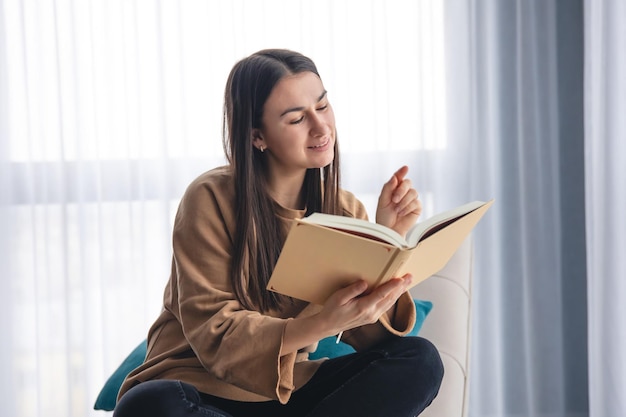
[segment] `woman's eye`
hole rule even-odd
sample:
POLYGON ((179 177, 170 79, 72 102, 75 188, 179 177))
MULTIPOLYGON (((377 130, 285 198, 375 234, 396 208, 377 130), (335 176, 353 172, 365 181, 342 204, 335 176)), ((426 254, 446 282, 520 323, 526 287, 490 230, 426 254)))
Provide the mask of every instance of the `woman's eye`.
POLYGON ((327 109, 328 105, 327 104, 318 108, 317 109, 318 111, 322 111, 327 109))
POLYGON ((304 120, 304 116, 301 116, 300 118, 289 123, 294 124, 299 124, 304 120))

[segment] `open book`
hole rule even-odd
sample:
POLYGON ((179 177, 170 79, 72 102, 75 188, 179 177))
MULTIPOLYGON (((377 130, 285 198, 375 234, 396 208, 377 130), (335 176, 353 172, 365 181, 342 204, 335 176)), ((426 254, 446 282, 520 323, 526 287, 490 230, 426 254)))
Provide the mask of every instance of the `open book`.
POLYGON ((415 225, 407 234, 406 239, 390 228, 365 220, 335 215, 316 213, 302 219, 294 220, 281 253, 267 287, 271 291, 318 304, 323 304, 332 293, 360 279, 365 279, 372 289, 390 279, 410 273, 413 279, 411 287, 436 273, 443 268, 492 204, 491 200, 487 202, 475 201, 441 213, 415 225))

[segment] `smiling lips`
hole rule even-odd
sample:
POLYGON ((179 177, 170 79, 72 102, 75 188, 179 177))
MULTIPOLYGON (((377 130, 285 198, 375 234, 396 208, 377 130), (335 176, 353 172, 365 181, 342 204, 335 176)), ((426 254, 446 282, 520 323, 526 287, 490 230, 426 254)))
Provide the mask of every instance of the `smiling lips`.
POLYGON ((319 149, 324 148, 329 144, 330 140, 328 138, 327 140, 320 144, 308 147, 310 148, 308 149, 312 149, 316 150, 319 149))

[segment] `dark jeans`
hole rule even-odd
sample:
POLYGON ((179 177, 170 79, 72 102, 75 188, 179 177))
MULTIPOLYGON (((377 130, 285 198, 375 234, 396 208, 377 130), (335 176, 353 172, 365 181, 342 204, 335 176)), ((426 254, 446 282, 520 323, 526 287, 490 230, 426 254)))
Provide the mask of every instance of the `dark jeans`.
POLYGON ((306 385, 293 393, 288 403, 282 406, 278 401, 256 402, 241 402, 223 399, 199 392, 191 385, 172 380, 158 380, 141 383, 130 390, 122 397, 114 413, 114 417, 124 417, 148 415, 152 417, 179 417, 183 416, 228 417, 270 416, 275 417, 331 417, 335 416, 368 417, 413 417, 422 412, 437 395, 443 375, 443 365, 436 349, 428 340, 418 337, 404 337, 385 342, 367 351, 355 353, 326 361, 306 385))

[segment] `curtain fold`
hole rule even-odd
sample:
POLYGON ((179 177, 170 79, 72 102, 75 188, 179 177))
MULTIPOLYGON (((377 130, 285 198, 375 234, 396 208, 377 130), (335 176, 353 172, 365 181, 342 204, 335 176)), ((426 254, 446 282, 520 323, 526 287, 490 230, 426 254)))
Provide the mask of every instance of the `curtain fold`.
POLYGON ((626 220, 622 213, 626 203, 626 168, 624 163, 626 130, 626 51, 624 47, 626 32, 623 23, 626 18, 626 4, 621 1, 604 0, 596 1, 585 0, 585 149, 586 217, 588 270, 589 370, 589 387, 590 415, 594 417, 626 415, 626 327, 622 318, 626 312, 624 301, 626 297, 626 259, 623 252, 626 247, 626 220))
POLYGON ((480 232, 475 235, 476 255, 473 304, 474 310, 470 373, 470 416, 587 416, 585 282, 584 205, 582 166, 583 139, 582 124, 582 88, 582 2, 536 1, 448 1, 447 8, 448 85, 458 93, 455 100, 449 100, 451 142, 457 141, 465 157, 458 160, 466 177, 455 191, 462 195, 468 187, 472 194, 493 196, 497 201, 480 232))

